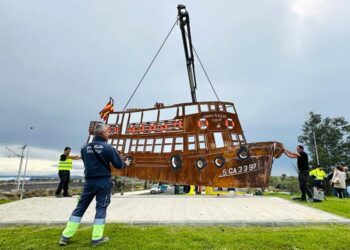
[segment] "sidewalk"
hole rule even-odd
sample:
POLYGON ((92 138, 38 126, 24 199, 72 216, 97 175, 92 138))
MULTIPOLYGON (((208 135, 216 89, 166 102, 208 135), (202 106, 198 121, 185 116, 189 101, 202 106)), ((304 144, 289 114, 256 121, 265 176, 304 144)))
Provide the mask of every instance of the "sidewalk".
MULTIPOLYGON (((276 197, 226 197, 170 195, 143 195, 138 192, 125 193, 125 196, 116 195, 112 197, 111 203, 107 211, 107 223, 113 223, 142 224, 157 224, 198 225, 223 225, 221 224, 240 226, 253 225, 272 226, 316 224, 331 224, 335 223, 350 224, 350 220, 342 217, 276 197)), ((77 197, 67 198, 45 197, 36 197, 0 205, 0 225, 17 224, 62 224, 66 222, 77 203, 77 197)), ((82 223, 92 223, 95 211, 95 201, 93 201, 83 218, 82 223)), ((145 193, 150 192, 147 190, 140 193, 145 193)))
POLYGON ((132 191, 128 192, 124 192, 123 196, 120 192, 114 194, 113 197, 121 196, 121 197, 124 196, 131 196, 136 195, 147 194, 151 193, 150 192, 149 188, 148 190, 132 191))

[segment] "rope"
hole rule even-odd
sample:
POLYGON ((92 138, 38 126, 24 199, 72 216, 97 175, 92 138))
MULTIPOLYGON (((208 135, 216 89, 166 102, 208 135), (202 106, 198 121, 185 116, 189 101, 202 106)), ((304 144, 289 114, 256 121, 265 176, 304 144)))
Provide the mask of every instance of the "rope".
POLYGON ((195 53, 196 57, 198 60, 201 66, 203 71, 204 71, 206 77, 215 95, 218 101, 220 101, 218 96, 212 84, 206 71, 196 51, 194 46, 192 44, 193 49, 195 53))
POLYGON ((174 28, 177 23, 178 19, 176 19, 176 20, 170 31, 168 33, 165 39, 158 50, 156 54, 152 60, 146 71, 143 75, 137 86, 133 92, 131 96, 125 106, 123 110, 124 111, 125 111, 127 107, 134 95, 144 79, 149 70, 153 64, 153 63, 160 52, 165 43, 170 35, 174 28))

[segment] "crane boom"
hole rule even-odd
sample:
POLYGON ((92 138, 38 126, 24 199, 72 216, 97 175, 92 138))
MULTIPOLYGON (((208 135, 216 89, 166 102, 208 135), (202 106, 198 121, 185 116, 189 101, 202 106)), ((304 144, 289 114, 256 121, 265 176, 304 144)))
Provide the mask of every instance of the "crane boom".
POLYGON ((190 24, 189 15, 184 5, 178 5, 178 18, 180 26, 182 37, 183 42, 187 68, 189 80, 190 88, 191 92, 192 102, 197 102, 196 93, 197 86, 195 73, 194 60, 192 43, 191 39, 190 24))

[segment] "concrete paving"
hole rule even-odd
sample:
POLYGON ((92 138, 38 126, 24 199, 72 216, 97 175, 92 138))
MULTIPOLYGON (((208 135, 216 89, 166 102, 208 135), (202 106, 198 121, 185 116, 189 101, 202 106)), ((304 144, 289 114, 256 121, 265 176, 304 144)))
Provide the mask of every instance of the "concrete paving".
MULTIPOLYGON (((117 195, 113 196, 112 200, 107 212, 107 222, 112 223, 142 224, 203 225, 233 225, 237 226, 254 225, 273 226, 315 224, 331 224, 335 223, 350 224, 350 220, 339 216, 283 199, 275 197, 259 197, 255 196, 247 197, 227 197, 172 195, 141 195, 146 191, 133 193, 127 193, 123 196, 117 195)), ((0 225, 19 224, 62 224, 66 222, 77 203, 77 197, 67 198, 45 197, 36 197, 0 205, 0 225)), ((95 211, 95 201, 93 201, 83 218, 82 223, 92 223, 95 211)))

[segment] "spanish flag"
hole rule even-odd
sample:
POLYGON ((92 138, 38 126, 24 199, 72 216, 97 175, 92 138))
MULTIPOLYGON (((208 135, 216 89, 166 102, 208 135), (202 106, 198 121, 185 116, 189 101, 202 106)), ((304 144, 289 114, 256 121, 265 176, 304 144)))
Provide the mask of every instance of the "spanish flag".
POLYGON ((100 118, 104 120, 105 121, 107 121, 109 114, 114 111, 114 102, 113 97, 112 99, 111 96, 109 101, 101 111, 99 112, 100 118))

